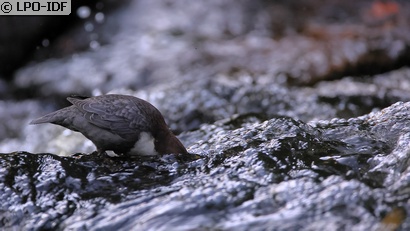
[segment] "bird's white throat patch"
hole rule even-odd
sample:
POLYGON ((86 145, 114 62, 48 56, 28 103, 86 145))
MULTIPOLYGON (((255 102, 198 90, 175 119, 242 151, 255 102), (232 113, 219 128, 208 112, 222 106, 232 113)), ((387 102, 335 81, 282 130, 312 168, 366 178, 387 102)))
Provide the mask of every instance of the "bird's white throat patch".
POLYGON ((149 133, 145 132, 142 132, 141 131, 139 140, 135 143, 134 147, 129 151, 129 154, 134 155, 143 155, 145 156, 156 155, 158 154, 156 150, 155 149, 155 145, 154 141, 155 141, 154 137, 149 133))

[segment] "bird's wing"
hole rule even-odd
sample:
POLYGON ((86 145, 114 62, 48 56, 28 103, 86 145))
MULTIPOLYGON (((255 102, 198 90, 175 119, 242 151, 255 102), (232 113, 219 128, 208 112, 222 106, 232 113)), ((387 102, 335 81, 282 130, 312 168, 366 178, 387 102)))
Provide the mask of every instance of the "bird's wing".
POLYGON ((143 115, 143 107, 139 107, 133 101, 126 98, 114 97, 104 99, 100 99, 97 101, 93 101, 92 99, 88 99, 68 97, 67 99, 81 111, 84 113, 84 117, 91 123, 99 127, 109 131, 122 137, 125 139, 130 140, 135 139, 136 136, 147 127, 148 122, 143 115))

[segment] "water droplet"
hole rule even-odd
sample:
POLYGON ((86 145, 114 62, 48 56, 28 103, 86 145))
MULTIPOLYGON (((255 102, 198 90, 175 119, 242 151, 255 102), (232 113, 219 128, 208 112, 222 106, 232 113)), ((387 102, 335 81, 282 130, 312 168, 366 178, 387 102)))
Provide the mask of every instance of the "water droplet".
POLYGON ((94 30, 94 25, 92 23, 88 22, 84 24, 84 29, 88 32, 90 32, 94 30))
POLYGON ((43 39, 42 42, 42 46, 44 47, 48 47, 50 45, 50 41, 47 39, 43 39))
POLYGON ((103 22, 105 17, 104 13, 100 12, 98 12, 95 16, 95 18, 96 22, 101 23, 103 22))
POLYGON ((94 40, 95 41, 91 41, 89 45, 90 47, 90 48, 95 50, 99 48, 100 47, 100 43, 99 42, 94 40))
POLYGON ((90 16, 91 12, 90 8, 86 6, 82 6, 77 9, 77 13, 78 17, 79 17, 83 19, 88 18, 90 16))

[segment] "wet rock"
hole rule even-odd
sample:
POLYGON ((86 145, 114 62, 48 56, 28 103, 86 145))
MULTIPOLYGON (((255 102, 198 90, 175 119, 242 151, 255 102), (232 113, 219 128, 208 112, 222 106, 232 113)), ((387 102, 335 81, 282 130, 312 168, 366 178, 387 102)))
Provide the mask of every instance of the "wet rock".
POLYGON ((377 110, 388 106, 399 101, 410 101, 410 95, 407 89, 410 85, 409 75, 410 73, 408 68, 403 68, 391 72, 372 76, 362 77, 346 77, 340 80, 331 81, 318 83, 315 87, 320 102, 327 103, 337 108, 336 117, 348 118, 367 113, 373 110, 377 110))
MULTIPOLYGON (((214 79, 221 75, 232 77, 239 73, 246 73, 254 78, 258 82, 268 84, 280 82, 292 85, 312 85, 322 80, 342 78, 347 75, 370 75, 391 70, 408 64, 410 35, 406 33, 410 14, 407 10, 405 2, 399 15, 403 20, 387 28, 372 27, 360 20, 360 13, 371 7, 371 1, 358 2, 354 17, 347 16, 356 20, 345 22, 341 19, 331 22, 326 21, 331 13, 336 10, 319 1, 294 2, 288 6, 284 3, 272 3, 248 1, 244 0, 239 3, 235 1, 227 1, 222 4, 218 1, 210 1, 198 3, 187 1, 165 2, 139 1, 131 2, 127 9, 120 9, 114 14, 110 14, 110 21, 117 21, 121 22, 108 44, 89 51, 58 59, 49 60, 22 68, 16 74, 14 83, 18 88, 31 90, 42 96, 77 94, 89 94, 97 88, 104 93, 119 88, 139 89, 148 85, 154 85, 174 79, 192 80, 197 79, 214 79), (274 39, 270 27, 271 20, 280 20, 271 15, 279 9, 295 9, 294 5, 302 7, 304 3, 312 7, 305 8, 312 10, 308 19, 304 18, 303 29, 298 33, 289 33, 279 39, 274 39)), ((337 1, 342 8, 340 12, 348 12, 352 7, 337 1)), ((101 27, 113 28, 111 23, 101 27)))
MULTIPOLYGON (((397 103, 381 111, 355 118, 313 122, 308 124, 286 117, 278 117, 264 121, 256 115, 243 116, 209 125, 203 125, 199 130, 184 134, 181 138, 183 142, 189 143, 189 151, 201 157, 192 156, 191 160, 184 160, 172 155, 152 159, 102 158, 93 155, 77 155, 73 157, 61 157, 49 154, 14 153, 0 155, 1 172, 0 177, 1 222, 4 228, 62 229, 97 230, 124 229, 164 230, 197 229, 231 229, 250 230, 271 229, 292 230, 296 229, 313 230, 319 228, 374 229, 385 224, 384 216, 397 208, 409 211, 407 190, 408 156, 410 103, 397 103)), ((399 224, 404 231, 409 227, 410 221, 405 217, 399 224)))
MULTIPOLYGON (((249 75, 242 74, 239 79, 232 79, 222 75, 216 80, 196 80, 190 81, 176 80, 171 83, 160 84, 137 91, 122 89, 111 91, 111 93, 134 95, 148 101, 154 105, 161 111, 172 130, 178 133, 197 129, 203 124, 208 124, 237 115, 243 115, 254 113, 267 118, 272 118, 276 116, 287 116, 307 122, 311 121, 328 120, 335 118, 349 118, 359 116, 373 111, 377 111, 398 101, 410 101, 410 96, 408 92, 410 69, 404 68, 391 72, 374 76, 370 78, 347 77, 341 80, 323 82, 313 87, 297 87, 289 88, 282 84, 270 84, 254 83, 249 75)), ((3 137, 8 139, 0 143, 2 152, 12 152, 18 150, 29 150, 33 152, 46 152, 59 154, 64 156, 79 152, 88 152, 93 151, 93 145, 81 135, 54 125, 42 125, 35 128, 27 125, 28 120, 19 120, 13 129, 17 134, 13 137, 3 137)), ((12 113, 4 111, 3 118, 9 118, 12 113)), ((43 114, 60 108, 55 107, 46 109, 43 114)), ((18 103, 12 107, 19 109, 18 103)), ((8 123, 3 126, 10 126, 14 123, 8 123)), ((36 116, 32 115, 31 120, 40 114, 39 112, 36 116)), ((14 120, 20 118, 15 116, 14 120)))

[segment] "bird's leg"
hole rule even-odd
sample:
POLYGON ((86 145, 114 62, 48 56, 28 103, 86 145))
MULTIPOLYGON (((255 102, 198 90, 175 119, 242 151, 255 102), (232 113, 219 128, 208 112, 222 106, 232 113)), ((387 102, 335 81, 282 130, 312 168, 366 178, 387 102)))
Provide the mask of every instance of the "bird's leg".
POLYGON ((100 149, 97 148, 97 155, 100 157, 107 157, 108 156, 106 152, 104 151, 106 150, 100 149))

